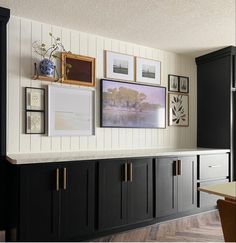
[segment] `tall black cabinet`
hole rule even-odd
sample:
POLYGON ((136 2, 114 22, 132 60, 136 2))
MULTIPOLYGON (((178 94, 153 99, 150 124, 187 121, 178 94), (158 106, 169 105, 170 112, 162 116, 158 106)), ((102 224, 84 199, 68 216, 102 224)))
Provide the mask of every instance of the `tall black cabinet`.
POLYGON ((198 114, 197 127, 198 131, 197 142, 198 147, 219 148, 231 149, 231 180, 236 178, 236 158, 235 154, 236 150, 235 120, 236 114, 236 80, 235 82, 236 74, 236 67, 235 69, 236 62, 235 58, 236 48, 232 46, 228 47, 196 58, 197 68, 197 75, 198 99, 197 103, 198 107, 198 114))
POLYGON ((6 154, 6 51, 7 47, 6 38, 6 26, 10 16, 10 10, 5 8, 0 8, 0 199, 0 230, 5 228, 5 217, 4 213, 6 212, 6 176, 6 165, 4 161, 4 158, 6 154))

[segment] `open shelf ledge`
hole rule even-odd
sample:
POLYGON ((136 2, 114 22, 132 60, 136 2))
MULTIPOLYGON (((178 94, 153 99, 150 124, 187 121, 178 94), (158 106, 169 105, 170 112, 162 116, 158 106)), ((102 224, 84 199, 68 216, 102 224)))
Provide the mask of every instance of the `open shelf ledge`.
POLYGON ((44 76, 40 75, 35 75, 31 78, 34 80, 51 81, 49 82, 61 82, 61 79, 57 78, 44 76))

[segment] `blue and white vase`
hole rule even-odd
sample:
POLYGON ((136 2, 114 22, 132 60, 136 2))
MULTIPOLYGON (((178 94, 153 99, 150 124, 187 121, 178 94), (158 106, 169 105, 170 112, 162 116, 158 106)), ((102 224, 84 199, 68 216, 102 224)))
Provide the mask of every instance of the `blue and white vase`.
POLYGON ((50 60, 46 58, 45 58, 41 61, 40 62, 39 67, 40 71, 43 76, 53 77, 54 75, 54 63, 50 60))

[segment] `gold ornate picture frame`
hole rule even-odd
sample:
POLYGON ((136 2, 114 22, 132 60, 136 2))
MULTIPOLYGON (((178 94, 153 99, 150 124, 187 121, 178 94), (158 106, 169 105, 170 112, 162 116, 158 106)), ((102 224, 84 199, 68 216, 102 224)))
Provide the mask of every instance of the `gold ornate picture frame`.
POLYGON ((65 52, 63 52, 62 55, 62 65, 61 63, 62 71, 62 83, 66 83, 71 84, 86 86, 95 86, 95 58, 91 57, 74 54, 65 52))

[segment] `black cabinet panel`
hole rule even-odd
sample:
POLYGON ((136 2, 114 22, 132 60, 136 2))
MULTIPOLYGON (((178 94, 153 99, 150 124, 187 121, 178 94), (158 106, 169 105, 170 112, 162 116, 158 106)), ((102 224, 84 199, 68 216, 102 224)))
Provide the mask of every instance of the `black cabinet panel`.
POLYGON ((68 241, 77 239, 81 236, 94 232, 94 213, 95 197, 94 193, 95 181, 95 164, 92 162, 78 162, 76 163, 68 163, 63 165, 61 169, 63 179, 61 187, 61 225, 60 229, 61 235, 61 240, 68 241))
POLYGON ((19 224, 18 239, 21 241, 58 241, 59 225, 59 194, 56 190, 56 165, 28 165, 20 168, 20 205, 19 224))
POLYGON ((98 181, 99 181, 98 198, 98 225, 99 229, 105 229, 123 225, 127 223, 127 205, 126 207, 127 199, 127 182, 124 181, 125 162, 121 160, 111 160, 107 161, 103 161, 99 162, 98 181))
POLYGON ((177 176, 173 175, 177 172, 175 167, 176 163, 176 159, 172 158, 158 158, 156 164, 156 213, 157 217, 166 216, 176 213, 177 213, 177 176))
POLYGON ((132 163, 131 170, 132 168, 132 181, 128 183, 128 223, 136 223, 140 221, 143 221, 148 219, 153 218, 153 172, 152 167, 153 169, 153 164, 152 159, 137 159, 135 160, 130 160, 129 163, 132 163))

